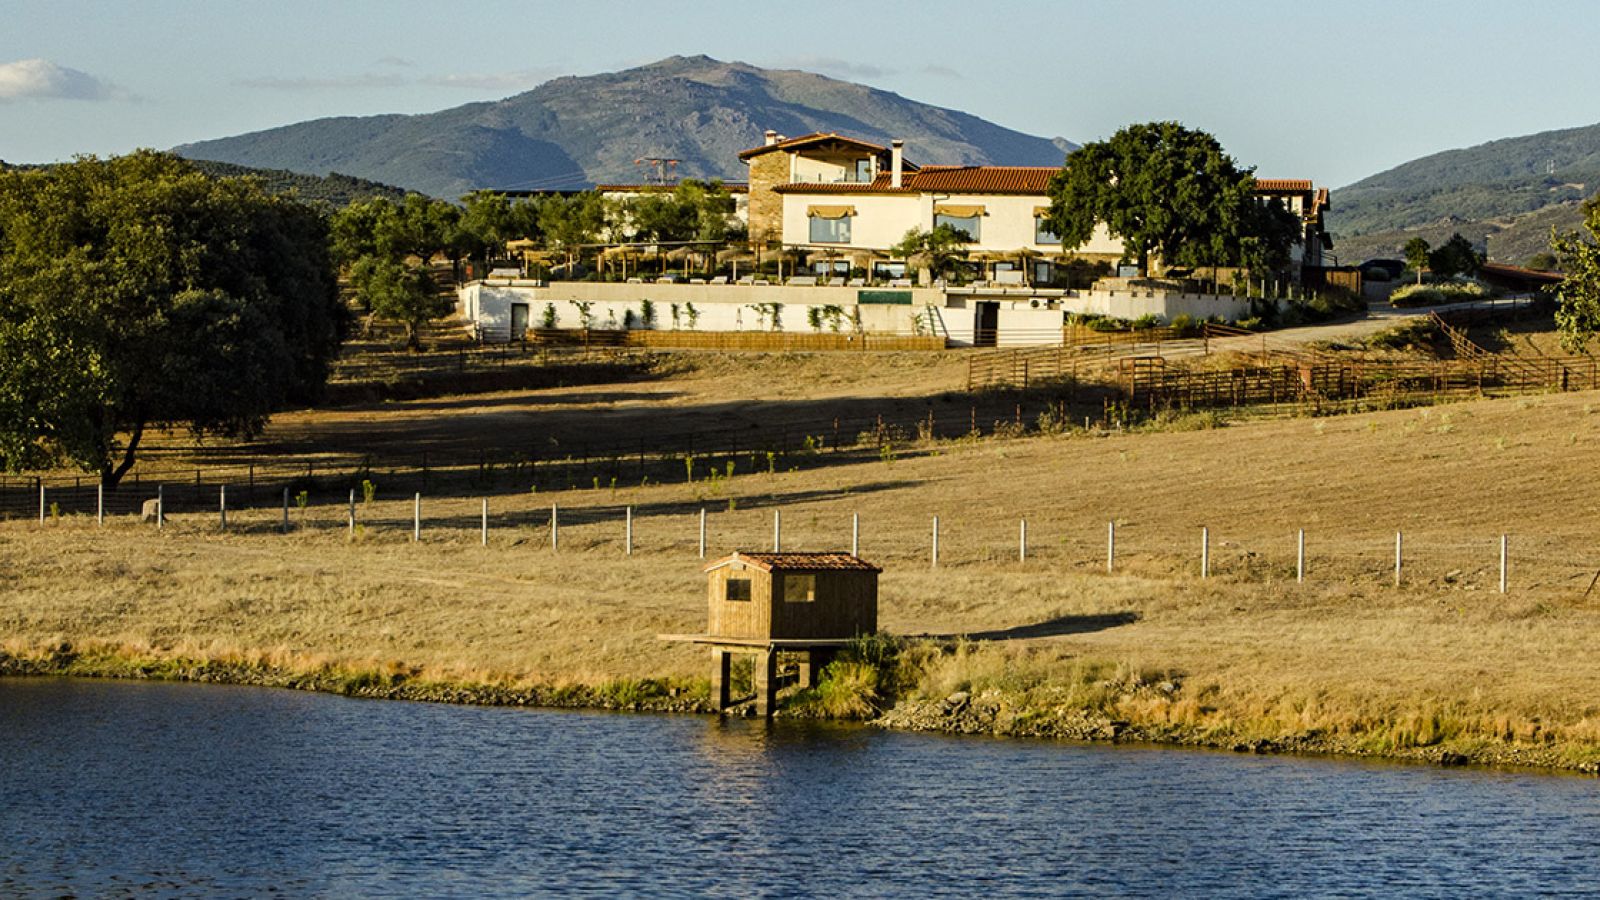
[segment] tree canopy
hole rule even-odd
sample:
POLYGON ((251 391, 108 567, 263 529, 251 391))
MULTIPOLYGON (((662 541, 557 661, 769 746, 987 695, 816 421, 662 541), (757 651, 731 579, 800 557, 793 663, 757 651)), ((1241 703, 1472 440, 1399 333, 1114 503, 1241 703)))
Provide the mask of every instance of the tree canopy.
POLYGON ((1559 304, 1555 317, 1563 346, 1573 352, 1582 352, 1600 331, 1600 243, 1600 202, 1593 198, 1584 205, 1585 216, 1583 232, 1562 234, 1552 231, 1552 249, 1566 278, 1557 288, 1559 304))
POLYGON ((142 436, 152 427, 186 426, 196 435, 240 437, 257 434, 271 411, 288 402, 309 402, 319 392, 344 329, 325 221, 317 211, 294 200, 270 195, 253 179, 214 179, 171 155, 145 151, 106 161, 88 157, 58 167, 0 173, 0 466, 13 470, 71 463, 101 474, 112 487, 134 463, 142 436))
POLYGON ((1406 262, 1417 274, 1417 284, 1422 284, 1422 271, 1429 266, 1431 257, 1431 246, 1428 241, 1418 235, 1408 240, 1403 249, 1406 262))
POLYGON ((945 276, 954 271, 957 263, 967 257, 966 244, 970 242, 970 235, 948 224, 940 224, 929 230, 914 228, 907 231, 900 242, 889 250, 893 254, 905 258, 909 263, 927 269, 936 276, 945 276))
POLYGON ((1241 169, 1212 136, 1171 121, 1127 126, 1107 140, 1087 144, 1074 152, 1049 186, 1051 201, 1044 223, 1068 248, 1086 243, 1100 223, 1123 242, 1127 256, 1146 273, 1152 255, 1159 255, 1167 265, 1220 265, 1272 266, 1286 263, 1290 246, 1301 238, 1298 225, 1288 211, 1255 201, 1253 169, 1241 169))
POLYGON ((1435 277, 1441 279, 1450 279, 1457 275, 1475 275, 1481 264, 1481 258, 1469 240, 1457 232, 1447 242, 1430 252, 1428 256, 1428 266, 1435 277))

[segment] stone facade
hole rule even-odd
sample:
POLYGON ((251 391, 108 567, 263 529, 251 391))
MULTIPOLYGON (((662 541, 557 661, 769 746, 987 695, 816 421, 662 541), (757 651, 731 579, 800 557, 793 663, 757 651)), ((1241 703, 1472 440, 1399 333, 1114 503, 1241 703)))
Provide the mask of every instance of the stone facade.
POLYGON ((789 181, 790 167, 789 154, 781 152, 772 152, 753 157, 749 162, 749 235, 752 245, 765 245, 768 241, 782 240, 784 199, 772 189, 789 181))

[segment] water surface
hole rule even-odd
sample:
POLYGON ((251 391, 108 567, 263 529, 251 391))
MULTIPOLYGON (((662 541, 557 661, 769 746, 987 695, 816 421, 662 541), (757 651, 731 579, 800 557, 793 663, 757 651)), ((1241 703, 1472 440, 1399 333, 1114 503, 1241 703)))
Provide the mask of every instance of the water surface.
POLYGON ((689 896, 1106 894, 1244 896, 1308 894, 1442 896, 1591 892, 1600 884, 1600 782, 1582 778, 1179 751, 886 733, 863 728, 718 722, 709 718, 559 712, 366 701, 266 689, 60 680, 0 680, 0 896, 164 895, 480 896, 518 894, 636 894, 689 896))

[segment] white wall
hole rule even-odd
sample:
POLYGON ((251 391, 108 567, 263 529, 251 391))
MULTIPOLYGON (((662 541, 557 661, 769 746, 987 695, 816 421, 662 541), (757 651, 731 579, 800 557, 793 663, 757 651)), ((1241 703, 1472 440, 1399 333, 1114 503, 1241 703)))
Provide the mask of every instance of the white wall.
MULTIPOLYGON (((849 244, 833 245, 846 249, 885 249, 897 243, 913 228, 932 229, 935 203, 934 194, 806 193, 787 188, 783 193, 783 243, 801 245, 810 244, 810 218, 807 211, 813 206, 853 206, 856 210, 849 244)), ((1007 252, 1026 247, 1047 255, 1065 252, 1120 255, 1123 249, 1121 241, 1112 237, 1103 224, 1097 226, 1091 239, 1080 247, 1063 249, 1063 245, 1036 243, 1034 209, 1050 204, 1045 195, 1002 195, 956 194, 939 196, 938 205, 984 206, 985 212, 978 237, 970 250, 1007 252)))
POLYGON ((840 306, 847 322, 857 314, 865 331, 899 334, 937 333, 958 345, 972 344, 978 303, 998 303, 998 342, 1002 346, 1059 343, 1066 313, 1087 313, 1133 319, 1152 314, 1167 322, 1180 314, 1202 319, 1217 315, 1230 322, 1250 315, 1250 300, 1223 295, 1174 294, 1140 291, 1031 291, 1011 287, 1004 292, 964 289, 911 288, 912 305, 858 303, 858 289, 837 287, 794 287, 739 285, 635 284, 607 282, 563 282, 499 281, 470 283, 460 290, 460 313, 478 324, 485 341, 509 340, 511 303, 528 302, 530 327, 541 327, 547 303, 555 308, 558 328, 582 328, 580 302, 592 303, 590 311, 595 328, 621 328, 628 311, 635 313, 635 327, 642 328, 641 300, 654 302, 657 329, 672 329, 671 307, 676 303, 680 309, 679 327, 688 330, 687 305, 692 303, 700 313, 695 331, 760 331, 760 315, 753 304, 777 302, 783 332, 809 333, 808 309, 840 306))

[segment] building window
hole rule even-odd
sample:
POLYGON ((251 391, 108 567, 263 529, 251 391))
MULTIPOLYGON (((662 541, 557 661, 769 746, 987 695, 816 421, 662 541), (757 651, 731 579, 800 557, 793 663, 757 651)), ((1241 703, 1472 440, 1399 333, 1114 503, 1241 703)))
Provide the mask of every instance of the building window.
POLYGON ((819 216, 810 217, 809 239, 811 243, 832 243, 849 244, 851 239, 851 227, 852 217, 846 216, 835 218, 827 218, 819 216))
POLYGON ((977 215, 960 217, 947 214, 936 214, 934 218, 934 228, 946 225, 964 234, 968 242, 976 242, 980 240, 981 236, 980 226, 981 216, 977 215))
POLYGON ((1035 243, 1043 245, 1058 245, 1062 243, 1060 236, 1056 235, 1048 229, 1042 216, 1035 217, 1035 243))
POLYGON ((815 575, 784 575, 783 580, 783 598, 786 603, 809 603, 815 601, 815 575))
POLYGON ((749 602, 752 597, 752 584, 749 578, 728 578, 725 583, 725 601, 730 602, 749 602))
POLYGON ((874 179, 873 162, 871 158, 865 158, 856 161, 853 176, 850 180, 859 183, 869 183, 874 179))

